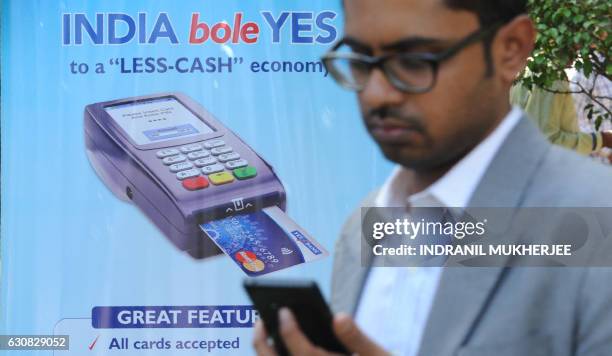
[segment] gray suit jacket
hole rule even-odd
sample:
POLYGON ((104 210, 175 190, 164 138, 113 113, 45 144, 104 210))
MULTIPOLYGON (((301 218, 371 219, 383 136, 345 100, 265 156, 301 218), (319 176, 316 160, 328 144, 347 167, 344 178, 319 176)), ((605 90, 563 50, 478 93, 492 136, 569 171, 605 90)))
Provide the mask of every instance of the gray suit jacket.
MULTIPOLYGON (((442 275, 420 346, 419 356, 469 356, 492 355, 498 356, 539 355, 567 356, 572 355, 612 355, 612 268, 498 268, 494 267, 480 268, 445 268, 442 275)), ((483 177, 469 203, 469 207, 612 207, 612 169, 593 162, 572 152, 549 144, 532 122, 524 117, 508 136, 483 177)), ((335 256, 332 280, 332 306, 335 311, 355 313, 369 268, 361 266, 360 241, 360 212, 358 208, 348 219, 335 246, 335 256)), ((363 202, 362 206, 373 206, 374 192, 363 202)))

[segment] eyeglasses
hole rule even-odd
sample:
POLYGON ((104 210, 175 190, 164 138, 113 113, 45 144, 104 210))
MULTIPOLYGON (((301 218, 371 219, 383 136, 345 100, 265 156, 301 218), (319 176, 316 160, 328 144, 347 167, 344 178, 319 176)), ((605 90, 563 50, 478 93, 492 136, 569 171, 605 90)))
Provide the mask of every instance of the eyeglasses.
POLYGON ((443 61, 448 60, 470 44, 480 41, 499 28, 500 24, 477 30, 446 50, 438 53, 397 53, 381 56, 370 56, 348 51, 342 51, 341 48, 347 47, 342 40, 338 43, 326 54, 321 58, 328 71, 338 84, 347 89, 355 91, 363 90, 373 69, 380 68, 392 85, 399 90, 408 93, 424 93, 432 89, 436 83, 439 66, 443 61))

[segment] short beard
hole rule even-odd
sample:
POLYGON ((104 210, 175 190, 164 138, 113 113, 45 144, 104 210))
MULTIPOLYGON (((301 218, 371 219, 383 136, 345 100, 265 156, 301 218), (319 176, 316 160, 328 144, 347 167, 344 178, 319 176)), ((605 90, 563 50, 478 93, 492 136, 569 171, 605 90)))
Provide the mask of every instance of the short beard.
POLYGON ((481 102, 490 103, 490 105, 476 106, 464 106, 465 109, 460 113, 457 119, 470 124, 468 124, 459 131, 453 134, 452 146, 448 144, 440 146, 427 157, 411 157, 410 159, 402 158, 401 150, 397 149, 387 149, 383 146, 379 145, 386 158, 400 165, 417 173, 429 174, 433 172, 446 171, 451 168, 462 159, 488 136, 499 122, 498 113, 495 106, 495 97, 494 90, 487 85, 483 83, 484 84, 465 100, 471 103, 476 103, 481 102))

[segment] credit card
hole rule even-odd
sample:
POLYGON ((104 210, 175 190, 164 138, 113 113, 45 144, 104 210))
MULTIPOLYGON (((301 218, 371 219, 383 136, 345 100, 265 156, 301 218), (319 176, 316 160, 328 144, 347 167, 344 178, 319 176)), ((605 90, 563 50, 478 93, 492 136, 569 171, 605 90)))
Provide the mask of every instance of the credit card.
POLYGON ((273 206, 253 213, 231 216, 226 218, 205 223, 200 225, 202 231, 249 276, 259 276, 300 264, 317 260, 330 255, 327 251, 304 230, 293 221, 280 208, 273 206))

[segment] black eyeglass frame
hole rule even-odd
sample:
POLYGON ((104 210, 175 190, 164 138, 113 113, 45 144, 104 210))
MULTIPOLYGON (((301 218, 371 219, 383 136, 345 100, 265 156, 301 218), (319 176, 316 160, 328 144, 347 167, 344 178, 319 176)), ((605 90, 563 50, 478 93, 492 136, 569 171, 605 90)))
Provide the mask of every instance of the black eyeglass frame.
POLYGON ((337 42, 321 59, 327 70, 338 83, 338 84, 347 89, 359 92, 364 89, 363 85, 351 85, 349 82, 341 80, 342 75, 337 72, 332 62, 337 59, 343 59, 357 61, 368 65, 370 72, 375 68, 379 68, 394 87, 403 92, 418 94, 430 91, 435 85, 437 81, 439 67, 441 63, 451 58, 457 54, 463 49, 472 44, 482 40, 492 33, 498 30, 502 26, 501 22, 485 28, 480 28, 467 36, 452 46, 439 53, 393 53, 380 56, 370 56, 358 53, 354 53, 336 52, 344 43, 344 38, 337 42), (420 88, 412 87, 400 80, 396 78, 392 71, 384 65, 391 59, 399 58, 427 62, 431 67, 433 79, 428 87, 420 88))

